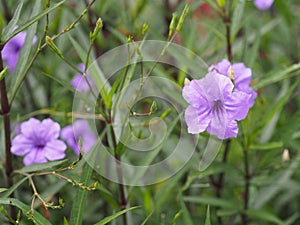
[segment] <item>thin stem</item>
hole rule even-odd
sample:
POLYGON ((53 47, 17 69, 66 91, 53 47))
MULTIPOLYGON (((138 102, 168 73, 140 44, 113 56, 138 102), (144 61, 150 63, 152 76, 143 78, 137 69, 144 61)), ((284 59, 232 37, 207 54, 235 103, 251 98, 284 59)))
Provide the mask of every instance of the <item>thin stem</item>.
MULTIPOLYGON (((0 84, 1 114, 3 117, 4 128, 5 142, 5 171, 7 183, 7 187, 9 188, 14 185, 13 184, 12 174, 13 170, 11 148, 11 140, 10 133, 11 129, 10 122, 10 105, 8 99, 6 87, 6 83, 5 78, 4 78, 0 80, 0 84)), ((15 219, 16 217, 16 212, 14 207, 10 205, 10 214, 11 218, 15 219)), ((3 69, 3 62, 1 54, 0 55, 0 71, 4 70, 3 69)), ((2 46, 0 46, 0 53, 2 49, 2 46)), ((9 196, 13 198, 13 193, 9 196)))
MULTIPOLYGON (((116 150, 117 150, 117 146, 116 137, 114 131, 111 126, 112 142, 113 140, 114 154, 115 160, 117 173, 119 186, 120 204, 120 208, 121 210, 126 209, 127 201, 126 197, 125 196, 125 188, 123 182, 123 175, 121 166, 120 161, 121 163, 121 158, 119 154, 116 150)), ((122 214, 123 225, 127 225, 127 216, 125 212, 124 214, 122 214)), ((111 113, 110 113, 109 117, 110 123, 108 124, 112 124, 111 121, 112 120, 111 113)))
POLYGON ((227 56, 229 61, 232 62, 233 58, 232 52, 231 37, 230 29, 231 23, 230 17, 228 15, 225 8, 222 8, 223 17, 223 21, 225 25, 226 29, 226 34, 227 50, 227 56))
POLYGON ((244 177, 245 181, 244 190, 244 205, 243 209, 244 211, 242 215, 242 223, 243 225, 247 225, 247 222, 248 218, 246 212, 248 210, 249 194, 250 180, 251 178, 249 169, 248 156, 248 150, 246 149, 243 151, 244 155, 244 167, 245 173, 244 177))

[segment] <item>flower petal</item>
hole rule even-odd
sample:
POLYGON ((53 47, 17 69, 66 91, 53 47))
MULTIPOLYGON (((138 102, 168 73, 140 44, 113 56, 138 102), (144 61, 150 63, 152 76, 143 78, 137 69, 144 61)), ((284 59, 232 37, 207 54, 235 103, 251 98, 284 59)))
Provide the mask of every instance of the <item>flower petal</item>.
POLYGON ((44 119, 41 123, 40 127, 39 128, 39 135, 42 139, 43 138, 48 141, 58 138, 60 133, 60 126, 56 121, 55 123, 52 119, 48 118, 49 119, 44 119))
POLYGON ((62 159, 66 156, 65 155, 66 146, 64 142, 59 140, 53 140, 46 145, 43 150, 46 158, 51 161, 62 159))
POLYGON ((43 151, 40 151, 42 150, 36 148, 32 148, 28 154, 24 157, 23 161, 26 166, 33 164, 44 163, 48 162, 47 161, 43 153, 43 151))
POLYGON ((12 143, 11 152, 14 154, 20 156, 26 155, 34 145, 34 143, 24 135, 23 134, 19 134, 21 135, 17 135, 12 141, 12 143))
POLYGON ((231 95, 227 95, 224 102, 226 111, 229 119, 234 120, 240 120, 244 119, 247 115, 250 107, 251 107, 251 103, 250 105, 249 101, 252 96, 243 92, 238 91, 234 91, 231 95))
POLYGON ((185 114, 185 118, 188 128, 188 132, 194 134, 200 133, 205 131, 211 119, 211 115, 209 107, 204 108, 200 108, 200 109, 190 106, 186 109, 185 114))

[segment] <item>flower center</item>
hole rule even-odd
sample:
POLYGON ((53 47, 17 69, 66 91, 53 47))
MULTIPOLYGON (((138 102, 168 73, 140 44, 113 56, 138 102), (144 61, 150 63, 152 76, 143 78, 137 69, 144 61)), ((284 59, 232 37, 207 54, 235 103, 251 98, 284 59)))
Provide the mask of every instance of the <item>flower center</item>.
POLYGON ((44 148, 46 144, 45 140, 37 140, 35 146, 39 149, 43 149, 44 148))
POLYGON ((219 98, 218 100, 214 100, 212 109, 212 113, 218 117, 220 119, 224 112, 224 109, 222 101, 219 98))

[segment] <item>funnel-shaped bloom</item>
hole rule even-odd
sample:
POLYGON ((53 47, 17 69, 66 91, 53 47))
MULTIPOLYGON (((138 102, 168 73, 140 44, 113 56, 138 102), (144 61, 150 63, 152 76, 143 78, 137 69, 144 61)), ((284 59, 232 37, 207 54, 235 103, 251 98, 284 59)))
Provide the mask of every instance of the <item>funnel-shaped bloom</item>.
POLYGON ((272 5, 274 1, 275 0, 254 0, 254 5, 260 10, 265 10, 269 9, 272 5))
POLYGON ((65 157, 66 146, 64 142, 58 139, 60 132, 60 125, 56 122, 50 119, 44 119, 42 122, 34 118, 32 118, 20 124, 20 132, 12 141, 11 152, 16 155, 21 156, 25 156, 23 161, 26 166, 31 164, 40 163, 44 163, 48 161, 52 161, 62 159, 65 157))
POLYGON ((90 128, 88 122, 85 120, 77 120, 71 125, 67 126, 63 128, 61 134, 61 138, 66 141, 69 147, 72 148, 75 153, 75 154, 79 155, 80 151, 79 139, 80 141, 81 139, 82 149, 84 152, 88 152, 93 146, 96 142, 97 139, 95 135, 90 128))
MULTIPOLYGON (((9 40, 4 46, 1 52, 3 60, 5 61, 8 67, 9 71, 13 71, 14 70, 18 60, 20 52, 25 42, 25 40, 27 33, 28 32, 24 31, 22 32, 21 32, 9 40)), ((33 44, 36 42, 36 37, 34 37, 32 45, 33 44)), ((16 25, 15 30, 17 27, 16 25)))
POLYGON ((200 133, 206 130, 211 134, 216 136, 221 139, 224 139, 237 136, 238 132, 238 126, 236 121, 243 120, 246 116, 250 107, 249 100, 251 96, 249 94, 235 90, 232 82, 228 77, 220 75, 214 70, 208 73, 205 77, 199 80, 192 80, 189 84, 184 86, 183 91, 183 96, 190 105, 188 107, 185 112, 185 117, 188 128, 188 132, 193 134, 200 133))
POLYGON ((254 101, 257 96, 257 94, 250 85, 250 83, 252 79, 252 73, 251 69, 246 67, 244 63, 240 62, 231 64, 227 59, 223 59, 223 60, 210 67, 210 70, 216 70, 216 72, 223 75, 228 77, 229 75, 230 65, 233 72, 234 79, 235 85, 235 90, 239 91, 244 92, 250 95, 249 103, 251 107, 254 105, 254 101))

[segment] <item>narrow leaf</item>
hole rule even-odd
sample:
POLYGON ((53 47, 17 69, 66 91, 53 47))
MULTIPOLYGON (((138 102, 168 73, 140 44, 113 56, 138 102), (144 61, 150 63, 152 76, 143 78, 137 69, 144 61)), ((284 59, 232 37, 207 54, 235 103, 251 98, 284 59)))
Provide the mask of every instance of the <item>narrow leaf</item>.
POLYGON ((128 212, 129 211, 139 208, 140 208, 140 206, 136 206, 134 207, 130 207, 132 208, 125 209, 121 211, 116 213, 113 215, 107 217, 95 224, 93 225, 104 225, 110 222, 123 214, 128 212))
MULTIPOLYGON (((86 206, 86 202, 88 191, 88 190, 81 189, 78 189, 74 200, 72 206, 71 214, 70 219, 70 225, 81 225, 82 223, 83 217, 85 210, 86 206)), ((84 166, 82 174, 82 178, 81 182, 84 184, 87 184, 90 180, 92 175, 93 169, 90 165, 86 163, 84 166)))
POLYGON ((27 205, 17 199, 11 198, 1 198, 0 200, 0 204, 7 205, 11 205, 17 207, 22 210, 23 214, 27 216, 28 219, 33 220, 35 224, 42 225, 50 225, 52 224, 37 211, 35 211, 32 213, 30 213, 31 208, 27 205))
MULTIPOLYGON (((3 31, 2 38, 1 40, 6 40, 8 36, 12 33, 19 20, 20 15, 22 7, 23 7, 23 1, 21 1, 17 7, 14 14, 12 18, 6 27, 3 31)), ((6 43, 6 41, 3 41, 3 43, 6 43)))
POLYGON ((13 33, 9 34, 8 34, 2 39, 4 43, 6 42, 19 33, 26 29, 39 20, 43 17, 57 8, 62 5, 65 1, 66 0, 64 0, 47 9, 43 11, 38 14, 34 14, 33 13, 34 17, 30 19, 25 23, 24 24, 19 26, 13 33))
POLYGON ((208 204, 206 216, 205 225, 211 225, 210 218, 210 207, 208 204))
POLYGON ((21 171, 27 173, 39 171, 52 169, 52 168, 60 166, 66 163, 67 161, 68 163, 68 159, 63 160, 44 163, 38 164, 33 164, 22 168, 21 171))

